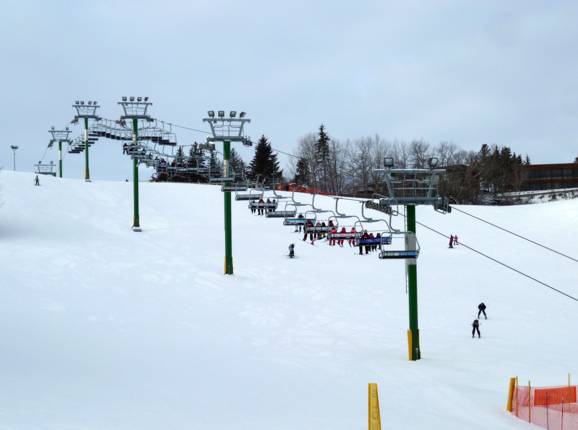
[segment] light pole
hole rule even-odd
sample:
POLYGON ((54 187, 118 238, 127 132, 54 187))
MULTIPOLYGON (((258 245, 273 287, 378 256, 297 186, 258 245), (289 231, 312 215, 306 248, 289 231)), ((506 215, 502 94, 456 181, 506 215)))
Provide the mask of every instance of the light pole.
MULTIPOLYGON (((153 104, 148 101, 148 97, 128 97, 124 96, 118 104, 122 106, 124 113, 121 117, 121 122, 127 119, 130 119, 132 123, 132 141, 133 149, 136 150, 138 141, 138 119, 143 120, 152 121, 152 119, 147 113, 148 107, 153 104)), ((137 232, 141 232, 139 212, 139 188, 138 161, 138 157, 133 157, 133 206, 134 210, 133 215, 133 231, 137 232)))
POLYGON ((97 109, 100 107, 96 101, 89 101, 85 103, 84 101, 75 101, 73 107, 77 110, 77 115, 73 118, 73 123, 77 123, 79 119, 83 119, 84 134, 83 138, 84 142, 85 158, 85 181, 90 182, 89 159, 89 146, 88 129, 89 119, 101 120, 96 114, 97 109))
POLYGON ((62 143, 65 142, 70 143, 71 141, 69 139, 70 130, 67 126, 64 130, 56 130, 54 126, 49 131, 51 134, 52 138, 48 145, 49 149, 55 141, 58 143, 59 159, 59 177, 62 178, 63 174, 62 149, 62 143))
POLYGON ((13 169, 15 172, 16 168, 16 151, 17 151, 19 147, 16 145, 12 145, 10 146, 13 151, 13 169))
MULTIPOLYGON (((223 142, 223 157, 224 159, 223 178, 228 181, 229 175, 230 146, 231 142, 240 142, 247 146, 252 146, 251 139, 243 135, 244 124, 251 121, 246 116, 246 112, 241 112, 237 118, 237 111, 230 111, 229 117, 225 117, 225 111, 218 111, 216 116, 214 111, 208 111, 208 117, 202 120, 209 123, 213 136, 206 139, 209 142, 223 142)), ((231 192, 225 189, 224 194, 224 216, 225 238, 225 250, 224 273, 232 275, 233 271, 232 242, 232 222, 231 199, 231 192)))

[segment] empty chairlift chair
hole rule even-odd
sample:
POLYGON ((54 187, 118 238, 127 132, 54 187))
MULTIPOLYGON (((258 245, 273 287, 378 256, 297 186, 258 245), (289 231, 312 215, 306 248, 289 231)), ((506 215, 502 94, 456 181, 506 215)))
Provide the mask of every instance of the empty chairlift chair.
POLYGON ((244 193, 236 192, 235 195, 235 200, 240 201, 250 201, 257 200, 257 201, 263 197, 263 192, 257 192, 259 191, 252 192, 254 191, 250 189, 248 193, 244 193))

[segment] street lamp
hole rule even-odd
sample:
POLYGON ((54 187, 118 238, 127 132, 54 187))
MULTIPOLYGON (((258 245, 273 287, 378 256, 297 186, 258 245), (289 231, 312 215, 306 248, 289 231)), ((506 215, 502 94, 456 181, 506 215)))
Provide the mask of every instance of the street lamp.
MULTIPOLYGON (((138 140, 138 120, 152 121, 152 119, 147 113, 148 107, 152 105, 152 103, 148 101, 148 97, 137 97, 136 101, 134 96, 127 98, 125 95, 118 104, 122 106, 124 113, 120 119, 121 122, 127 119, 132 120, 132 144, 135 150, 136 149, 138 140)), ((136 232, 141 232, 139 213, 139 190, 138 161, 137 157, 133 157, 133 205, 134 209, 132 230, 136 232)))
POLYGON ((10 146, 13 151, 13 169, 15 172, 16 168, 16 151, 17 151, 19 147, 16 145, 12 145, 10 146))
POLYGON ((62 178, 63 174, 62 149, 62 142, 70 143, 69 135, 71 131, 67 126, 64 130, 56 130, 54 126, 49 130, 49 132, 53 138, 50 141, 48 146, 49 148, 56 142, 58 143, 59 159, 59 177, 62 178))
POLYGON ((89 161, 89 153, 88 130, 88 125, 89 119, 100 120, 96 113, 97 109, 100 107, 96 101, 88 101, 85 105, 85 102, 76 100, 73 106, 77 112, 72 122, 77 123, 79 119, 83 119, 84 130, 85 160, 85 181, 90 182, 89 161))
MULTIPOLYGON (((225 111, 219 109, 215 118, 215 111, 208 111, 208 118, 204 118, 203 121, 209 124, 213 136, 207 138, 207 142, 223 142, 223 155, 224 163, 223 176, 225 181, 229 176, 230 146, 231 142, 240 142, 244 145, 248 146, 252 145, 250 138, 243 135, 244 124, 250 122, 250 119, 245 118, 245 112, 241 112, 238 119, 236 116, 236 111, 231 111, 228 119, 225 116, 225 111)), ((231 199, 231 192, 224 189, 224 213, 225 235, 225 255, 224 270, 225 274, 233 274, 232 239, 232 222, 231 199)))

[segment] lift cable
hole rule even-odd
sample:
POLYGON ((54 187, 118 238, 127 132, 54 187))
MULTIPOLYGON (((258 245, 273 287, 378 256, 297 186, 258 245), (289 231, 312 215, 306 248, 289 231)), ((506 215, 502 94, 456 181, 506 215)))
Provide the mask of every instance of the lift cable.
POLYGON ((186 126, 175 124, 176 123, 165 122, 165 123, 175 127, 183 129, 200 133, 209 134, 211 134, 211 132, 204 130, 194 128, 186 126))
POLYGON ((455 210, 473 218, 492 226, 515 236, 550 251, 578 263, 578 259, 563 253, 554 249, 523 236, 505 228, 499 226, 489 221, 483 219, 475 215, 469 213, 463 210, 456 207, 457 206, 452 206, 452 210, 455 210))
MULTIPOLYGON (((566 297, 578 302, 578 298, 569 294, 550 285, 507 264, 482 252, 467 245, 460 241, 458 246, 462 246, 488 259, 513 271, 525 277, 534 281, 539 284, 548 288, 566 297)), ((416 221, 416 223, 425 228, 445 238, 449 238, 449 236, 443 233, 420 222, 416 221)))

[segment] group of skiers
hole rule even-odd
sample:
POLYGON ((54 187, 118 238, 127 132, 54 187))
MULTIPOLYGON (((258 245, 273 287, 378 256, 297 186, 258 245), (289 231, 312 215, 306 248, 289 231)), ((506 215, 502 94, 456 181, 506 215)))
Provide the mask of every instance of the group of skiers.
POLYGON ((268 197, 266 201, 262 198, 260 198, 256 205, 251 203, 250 207, 251 213, 261 215, 274 211, 277 203, 275 199, 271 200, 268 197))
POLYGON ((303 232, 304 232, 303 241, 307 241, 307 237, 309 234, 309 239, 312 245, 315 242, 313 241, 325 238, 328 232, 333 228, 334 228, 334 224, 332 220, 329 220, 328 223, 317 221, 314 225, 314 220, 310 219, 305 220, 303 232))
MULTIPOLYGON (((331 246, 337 245, 343 248, 345 241, 345 237, 348 233, 346 227, 342 227, 338 232, 337 227, 332 226, 329 232, 330 233, 329 244, 331 246), (343 236, 336 238, 332 235, 337 235, 338 234, 343 236)), ((353 240, 351 237, 355 237, 356 231, 355 227, 352 227, 350 234, 350 239, 348 238, 349 246, 353 246, 353 240)))
POLYGON ((450 235, 449 246, 449 248, 453 248, 453 247, 458 245, 458 236, 456 235, 450 235))
POLYGON ((477 332, 478 338, 481 338, 479 327, 480 326, 479 321, 481 314, 483 314, 485 319, 487 320, 487 316, 485 311, 486 307, 486 306, 483 302, 478 305, 478 314, 477 319, 474 320, 472 324, 472 338, 476 337, 475 336, 475 332, 476 334, 477 332))
POLYGON ((360 237, 359 246, 359 255, 363 255, 363 248, 365 248, 365 252, 366 256, 370 252, 376 251, 377 249, 381 250, 381 244, 369 244, 363 245, 362 239, 373 239, 377 238, 381 239, 381 233, 377 232, 375 236, 372 232, 368 233, 365 229, 360 237))

